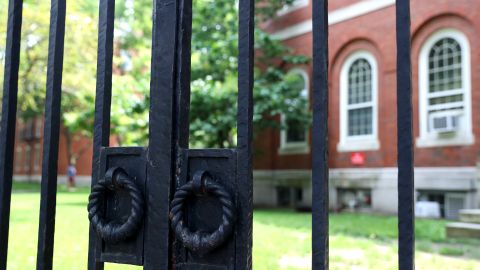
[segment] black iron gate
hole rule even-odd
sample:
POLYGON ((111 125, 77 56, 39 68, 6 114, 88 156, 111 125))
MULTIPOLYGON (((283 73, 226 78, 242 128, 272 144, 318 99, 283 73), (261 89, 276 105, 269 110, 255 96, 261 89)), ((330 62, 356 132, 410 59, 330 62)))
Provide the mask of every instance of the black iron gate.
MULTIPOLYGON (((252 269, 252 128, 253 102, 252 97, 254 49, 254 0, 239 0, 238 111, 237 119, 238 135, 238 148, 188 150, 188 122, 190 87, 190 51, 192 15, 192 0, 154 0, 151 71, 149 147, 109 147, 114 23, 114 0, 100 0, 99 33, 94 133, 94 152, 92 170, 92 189, 88 206, 90 222, 88 269, 103 269, 105 262, 141 265, 146 269, 252 269)), ((313 0, 313 64, 314 70, 313 93, 313 158, 312 182, 313 189, 312 269, 328 269, 328 34, 328 0, 313 0)), ((60 109, 66 6, 66 0, 52 0, 47 79, 39 235, 37 258, 37 269, 52 269, 57 179, 57 167, 60 121, 60 109)), ((410 0, 397 0, 397 80, 399 192, 399 269, 414 269, 413 166, 410 47, 410 0)), ((6 269, 13 162, 22 16, 22 0, 9 0, 8 24, 0 141, 0 269, 6 269)))

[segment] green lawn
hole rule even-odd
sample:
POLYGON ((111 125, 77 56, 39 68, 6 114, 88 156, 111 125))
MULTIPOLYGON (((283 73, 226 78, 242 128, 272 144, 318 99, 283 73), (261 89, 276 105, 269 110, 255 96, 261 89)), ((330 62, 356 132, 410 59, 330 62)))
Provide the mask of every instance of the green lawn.
MULTIPOLYGON (((396 226, 396 218, 370 215, 332 214, 330 218, 330 261, 331 269, 397 269, 396 226)), ((310 269, 311 218, 309 213, 297 213, 288 211, 258 210, 254 213, 254 270, 289 269, 310 269)), ((470 269, 480 269, 480 240, 445 240, 444 221, 417 220, 416 226, 417 248, 416 261, 417 269, 453 270, 470 269)), ((56 269, 85 269, 88 228, 86 205, 88 190, 84 188, 70 194, 61 187, 57 200, 57 218, 54 263, 56 269)), ((11 225, 8 269, 34 269, 36 257, 38 211, 39 207, 38 187, 27 184, 16 184, 12 200, 11 225)), ((105 269, 137 269, 139 268, 114 265, 108 265, 105 269)))

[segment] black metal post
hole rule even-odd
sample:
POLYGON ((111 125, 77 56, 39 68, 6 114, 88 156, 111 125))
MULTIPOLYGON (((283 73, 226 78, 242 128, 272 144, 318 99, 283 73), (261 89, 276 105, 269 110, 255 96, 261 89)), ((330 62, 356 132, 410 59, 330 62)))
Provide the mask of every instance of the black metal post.
MULTIPOLYGON (((91 183, 92 187, 97 183, 100 161, 100 148, 109 146, 110 126, 110 118, 112 87, 112 72, 113 50, 115 0, 100 0, 99 13, 99 25, 97 63, 97 82, 96 89, 95 114, 93 144, 92 179, 91 183)), ((97 242, 97 234, 90 225, 89 237, 88 270, 102 270, 104 266, 103 262, 96 262, 95 253, 97 242)))
POLYGON ((239 0, 239 33, 238 80, 238 101, 237 124, 238 161, 237 165, 238 175, 238 198, 237 202, 238 218, 237 224, 239 233, 237 242, 237 269, 252 269, 252 235, 253 213, 253 186, 252 163, 252 146, 253 128, 252 124, 253 116, 253 85, 254 47, 254 27, 255 19, 254 15, 255 1, 251 0, 239 0))
POLYGON ((174 172, 174 160, 173 156, 174 150, 173 133, 175 129, 175 125, 173 113, 175 105, 174 101, 176 45, 177 37, 177 22, 178 1, 164 0, 155 0, 153 10, 153 27, 151 69, 149 129, 149 139, 147 177, 147 197, 147 209, 145 241, 144 270, 169 269, 171 249, 169 241, 170 228, 169 217, 172 176, 174 172))
POLYGON ((328 156, 328 0, 314 0, 313 5, 313 101, 312 153, 312 263, 312 270, 325 270, 329 268, 329 238, 328 234, 329 222, 329 215, 328 211, 329 201, 329 195, 328 191, 329 185, 328 156))
POLYGON ((0 127, 0 225, 0 269, 6 269, 8 244, 9 224, 11 196, 15 137, 16 119, 18 84, 18 77, 20 58, 20 48, 23 0, 9 0, 8 17, 5 58, 5 63, 3 89, 2 111, 0 127))
POLYGON ((58 156, 60 125, 61 92, 62 88, 62 77, 64 46, 65 21, 66 11, 66 0, 52 0, 51 6, 48 60, 45 112, 44 137, 42 167, 41 192, 40 211, 39 230, 37 254, 37 269, 52 269, 52 265, 54 245, 55 217, 56 204, 58 156))
MULTIPOLYGON (((177 72, 176 77, 175 103, 176 105, 174 113, 175 119, 174 141, 176 142, 175 156, 177 157, 181 154, 181 149, 188 149, 189 145, 189 112, 190 104, 191 54, 192 19, 192 0, 181 0, 179 3, 179 9, 178 32, 176 68, 177 72)), ((175 175, 177 186, 179 183, 179 174, 178 171, 175 175)), ((176 167, 181 167, 181 164, 176 164, 176 167)), ((176 162, 179 163, 178 157, 176 162)))
POLYGON ((414 208, 415 199, 414 194, 414 157, 412 127, 412 93, 411 70, 411 44, 410 21, 410 0, 397 0, 396 5, 397 56, 397 129, 398 135, 397 140, 398 150, 398 220, 399 242, 399 270, 410 270, 414 269, 414 208))

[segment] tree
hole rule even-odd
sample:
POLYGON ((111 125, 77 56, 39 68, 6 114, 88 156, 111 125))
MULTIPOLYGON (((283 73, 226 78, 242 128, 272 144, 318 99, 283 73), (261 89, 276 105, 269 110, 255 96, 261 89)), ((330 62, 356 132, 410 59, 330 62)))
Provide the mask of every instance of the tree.
MULTIPOLYGON (((98 1, 93 0, 68 2, 67 7, 62 90, 62 133, 66 140, 66 153, 68 161, 74 161, 90 148, 92 144, 86 144, 74 151, 73 145, 83 137, 91 138, 93 130, 96 73, 98 22, 98 1)), ((147 138, 146 131, 148 120, 148 99, 144 98, 149 86, 149 58, 150 50, 147 45, 143 49, 140 42, 147 43, 146 38, 138 39, 133 38, 140 32, 132 33, 130 26, 151 24, 151 22, 131 22, 127 16, 120 16, 116 23, 116 32, 121 33, 117 35, 115 44, 112 109, 111 121, 113 134, 117 134, 116 138, 124 144, 128 144, 143 141, 147 138), (123 50, 120 45, 128 46, 134 48, 135 56, 131 73, 125 65, 123 50), (129 31, 129 35, 122 34, 129 31)), ((31 119, 43 115, 45 103, 46 81, 46 72, 48 53, 48 41, 50 13, 50 5, 49 1, 25 0, 23 11, 21 58, 19 77, 18 117, 25 122, 31 119)), ((1 74, 3 75, 4 46, 7 25, 6 20, 0 22, 0 60, 2 60, 1 74)), ((121 14, 129 11, 125 8, 131 1, 118 5, 117 11, 121 14)), ((7 10, 7 2, 1 1, 0 6, 2 12, 7 10)))
MULTIPOLYGON (((235 145, 236 130, 237 96, 238 14, 237 1, 225 0, 193 1, 192 52, 191 74, 190 139, 192 146, 211 147, 231 147, 235 145)), ((283 128, 274 116, 282 113, 297 120, 301 125, 306 126, 309 122, 306 99, 298 94, 286 78, 286 68, 292 64, 300 65, 309 62, 306 56, 293 55, 291 50, 279 41, 271 39, 269 35, 257 28, 256 33, 257 63, 255 73, 254 100, 255 98, 254 119, 255 130, 259 131, 265 128, 283 128)), ((136 52, 140 48, 149 47, 151 35, 150 13, 150 2, 145 0, 131 2, 127 1, 123 7, 119 8, 117 14, 126 25, 134 25, 127 31, 123 31, 121 37, 118 41, 123 50, 136 52)), ((281 0, 277 1, 257 1, 257 25, 274 17, 277 11, 286 4, 291 4, 294 0, 281 0)), ((130 72, 136 80, 145 77, 146 72, 139 69, 130 72)), ((147 86, 143 85, 138 90, 148 101, 147 86)), ((140 127, 144 135, 147 127, 133 126, 138 133, 140 127)), ((144 138, 137 136, 132 142, 142 143, 144 138)), ((136 134, 132 129, 128 134, 136 134)), ((139 65, 144 68, 149 65, 139 65)))
MULTIPOLYGON (((75 153, 72 145, 82 136, 91 136, 93 121, 93 109, 95 86, 97 21, 94 14, 97 10, 89 3, 81 3, 77 2, 68 3, 67 8, 65 46, 62 93, 62 132, 65 136, 67 144, 66 153, 68 160, 76 160, 90 145, 86 145, 75 153)), ((19 81, 18 116, 24 121, 43 115, 46 87, 46 72, 48 52, 48 43, 50 6, 48 1, 24 0, 19 81)), ((0 48, 3 48, 5 40, 6 20, 0 22, 1 44, 0 48)), ((7 3, 2 1, 2 5, 7 3)))
MULTIPOLYGON (((235 147, 237 103, 236 105, 237 79, 238 9, 233 1, 197 1, 194 7, 192 45, 192 71, 191 126, 191 142, 196 145, 210 147, 235 147)), ((273 40, 269 35, 256 27, 255 47, 257 51, 254 87, 254 130, 258 132, 266 128, 284 128, 275 116, 282 113, 288 116, 298 118, 300 124, 304 126, 308 125, 307 100, 299 94, 286 78, 286 68, 290 65, 295 64, 300 65, 309 62, 305 56, 293 55, 290 49, 277 40, 273 40)), ((273 18, 279 9, 293 1, 258 1, 256 17, 257 26, 268 20, 273 18)))
MULTIPOLYGON (((191 74, 192 82, 190 124, 192 145, 206 147, 231 147, 235 145, 236 125, 238 17, 237 1, 225 0, 194 0, 191 74)), ((148 137, 148 120, 151 42, 152 26, 151 20, 152 0, 128 0, 116 2, 115 41, 111 125, 113 133, 122 145, 139 144, 144 145, 148 137)), ((79 135, 91 136, 93 126, 97 27, 97 0, 68 2, 62 106, 62 116, 63 132, 67 139, 67 154, 69 159, 76 159, 80 153, 73 153, 71 146, 79 135)), ((281 113, 294 118, 302 125, 308 125, 307 101, 297 93, 285 71, 292 64, 300 65, 309 62, 307 57, 294 55, 290 49, 257 28, 255 45, 257 50, 254 93, 255 102, 254 121, 256 131, 266 128, 284 128, 275 116, 281 113)), ((24 15, 19 106, 21 119, 27 119, 43 113, 48 41, 49 6, 47 2, 35 0, 24 0, 24 15)), ((294 0, 264 1, 257 2, 257 25, 273 17, 279 9, 294 0)))

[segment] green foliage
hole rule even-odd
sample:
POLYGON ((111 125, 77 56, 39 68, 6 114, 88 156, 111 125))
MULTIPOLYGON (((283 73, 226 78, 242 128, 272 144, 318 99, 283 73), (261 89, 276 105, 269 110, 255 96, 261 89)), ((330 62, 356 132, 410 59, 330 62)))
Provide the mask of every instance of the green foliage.
MULTIPOLYGON (((193 2, 191 82, 190 130, 191 144, 195 147, 231 147, 235 146, 237 103, 238 8, 236 1, 224 0, 217 1, 203 0, 193 2)), ((279 123, 272 116, 282 113, 294 116, 304 128, 308 123, 307 102, 285 79, 285 68, 290 64, 305 64, 309 60, 305 57, 292 55, 291 50, 258 29, 256 33, 256 48, 261 53, 257 59, 263 65, 255 70, 255 98, 254 119, 256 130, 271 127, 280 127, 279 123)), ((116 12, 117 18, 116 27, 119 31, 118 47, 131 56, 130 60, 136 62, 131 69, 119 75, 127 78, 119 79, 123 82, 123 86, 131 84, 124 81, 132 80, 137 82, 149 76, 148 50, 150 45, 151 27, 150 19, 151 9, 148 0, 126 1, 117 5, 116 12)), ((122 137, 122 143, 145 143, 146 137, 138 134, 147 134, 147 116, 144 112, 148 110, 148 82, 143 82, 129 88, 145 99, 142 106, 136 101, 132 104, 123 104, 123 109, 113 109, 113 113, 120 112, 122 121, 114 125, 115 133, 122 137), (126 118, 132 116, 131 110, 125 111, 125 108, 134 108, 135 115, 144 118, 137 123, 126 118)), ((273 17, 282 6, 293 0, 269 1, 258 1, 257 20, 260 23, 273 17)), ((117 58, 116 66, 123 67, 122 59, 117 58)), ((120 97, 121 102, 131 102, 120 97)), ((119 85, 123 92, 128 89, 119 85)))
MULTIPOLYGON (((79 139, 81 135, 91 137, 93 128, 96 62, 97 32, 97 20, 94 16, 95 10, 86 3, 74 2, 67 4, 67 11, 65 31, 64 55, 61 110, 63 133, 66 137, 67 145, 67 160, 75 160, 89 147, 85 146, 75 153, 72 146, 75 141, 79 139)), ((24 2, 22 33, 22 39, 18 104, 20 117, 25 120, 43 114, 45 105, 46 75, 48 56, 50 12, 50 5, 48 1, 32 1, 24 2)))
POLYGON ((439 253, 443 255, 454 256, 460 256, 464 255, 464 251, 459 247, 444 247, 440 249, 439 253))
POLYGON ((96 17, 92 17, 93 10, 86 12, 86 3, 71 2, 67 6, 66 30, 65 39, 65 49, 63 71, 62 98, 62 120, 65 131, 71 134, 81 134, 85 136, 91 136, 93 128, 94 108, 95 93, 97 40, 97 21, 96 17))
MULTIPOLYGON (((194 5, 192 35, 192 74, 190 126, 191 143, 195 146, 212 147, 235 147, 237 100, 238 11, 235 1, 195 1, 194 5)), ((271 39, 269 35, 257 28, 256 32, 255 47, 257 51, 254 88, 254 130, 258 132, 265 128, 276 128, 281 127, 275 116, 281 113, 285 114, 287 118, 294 118, 303 130, 309 124, 306 97, 299 95, 298 89, 291 85, 291 81, 284 79, 288 76, 285 71, 291 64, 300 65, 308 63, 308 58, 304 56, 293 55, 291 50, 278 41, 271 39)), ((289 1, 259 1, 257 12, 257 25, 273 17, 276 11, 289 1)))
MULTIPOLYGON (((86 122, 93 115, 84 111, 90 109, 94 97, 96 53, 96 19, 81 12, 83 5, 73 2, 68 4, 66 21, 65 50, 63 76, 62 110, 67 122, 73 124, 65 126, 72 132, 92 130, 90 128, 84 130, 85 125, 77 122, 86 122), (87 118, 77 117, 72 114, 86 115, 87 118), (77 121, 73 120, 77 118, 81 118, 77 121)), ((21 59, 19 75, 19 116, 23 119, 31 118, 42 113, 44 109, 44 100, 46 88, 46 76, 48 49, 49 20, 50 8, 48 1, 32 1, 24 1, 21 52, 21 59)), ((1 29, 5 29, 7 25, 3 24, 1 29)))
POLYGON ((115 35, 115 50, 113 62, 116 69, 113 76, 112 114, 111 125, 112 131, 120 145, 145 145, 148 138, 148 122, 149 100, 150 78, 150 69, 152 22, 151 18, 152 10, 152 2, 144 0, 128 0, 126 1, 117 1, 116 6, 115 35))
MULTIPOLYGON (((224 0, 193 0, 191 96, 191 142, 193 146, 210 147, 231 147, 235 145, 236 129, 238 47, 238 1, 224 0)), ((121 144, 145 144, 148 137, 148 121, 152 19, 152 0, 128 0, 116 2, 114 66, 111 125, 112 131, 121 144)), ((78 134, 92 136, 95 86, 98 8, 97 0, 68 2, 65 44, 62 108, 64 134, 71 137, 69 141, 74 140, 78 134)), ((308 57, 294 55, 292 51, 257 28, 255 46, 257 51, 254 92, 255 106, 254 124, 257 131, 267 128, 282 128, 275 116, 281 113, 304 129, 309 122, 306 96, 300 96, 294 80, 284 72, 292 65, 300 65, 308 63, 308 57)), ((22 29, 22 48, 20 74, 19 115, 23 120, 43 114, 46 79, 46 68, 48 47, 49 13, 49 1, 25 0, 24 5, 24 23, 22 29)), ((292 0, 257 1, 257 25, 274 17, 277 11, 292 0)), ((5 33, 5 22, 0 22, 0 33, 5 33)), ((0 7, 4 10, 6 3, 2 2, 0 7)))

